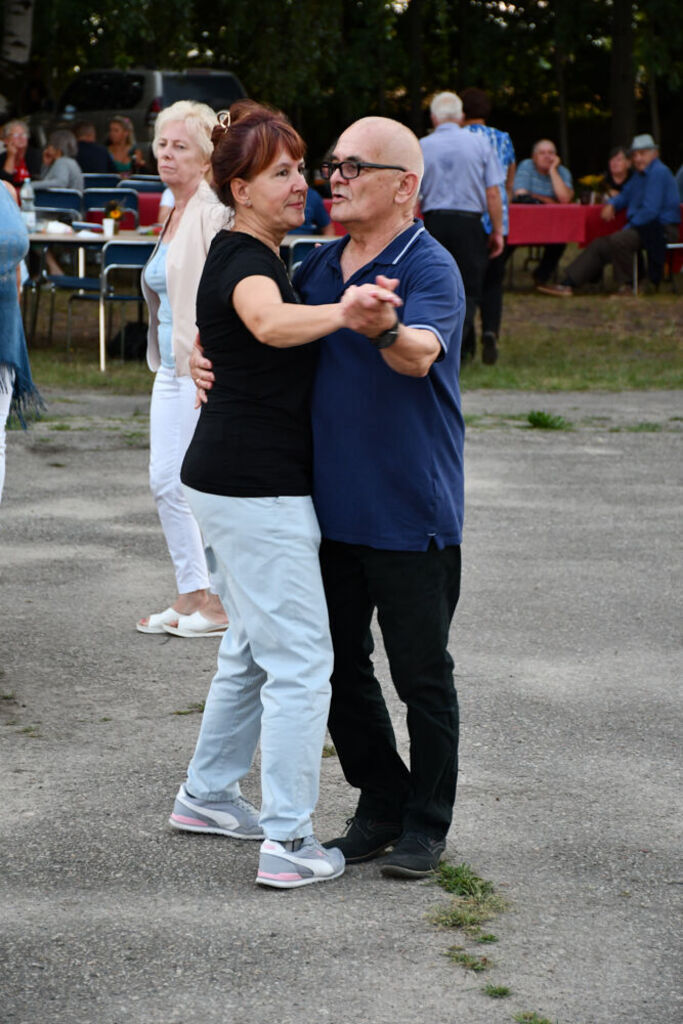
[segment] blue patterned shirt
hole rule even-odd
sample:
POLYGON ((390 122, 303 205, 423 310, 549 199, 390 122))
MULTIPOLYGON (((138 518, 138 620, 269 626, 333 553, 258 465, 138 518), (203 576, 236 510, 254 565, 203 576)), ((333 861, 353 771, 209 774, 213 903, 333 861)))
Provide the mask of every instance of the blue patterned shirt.
MULTIPOLYGON (((471 124, 466 126, 468 131, 485 135, 491 143, 506 174, 510 165, 516 161, 515 153, 512 141, 508 133, 483 124, 471 124)), ((500 188, 503 210, 503 235, 507 236, 509 232, 509 216, 507 192, 504 184, 500 188)), ((491 234, 492 226, 489 215, 487 211, 482 218, 482 224, 487 233, 491 234)))

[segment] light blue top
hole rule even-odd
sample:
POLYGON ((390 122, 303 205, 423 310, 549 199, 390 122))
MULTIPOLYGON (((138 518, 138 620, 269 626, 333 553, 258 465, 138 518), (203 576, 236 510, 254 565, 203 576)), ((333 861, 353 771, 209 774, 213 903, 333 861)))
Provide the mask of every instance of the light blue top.
MULTIPOLYGON (((510 165, 516 161, 515 153, 512 141, 508 133, 483 124, 471 124, 466 127, 468 131, 481 134, 488 138, 493 147, 506 174, 510 165)), ((507 236, 509 232, 509 214, 507 192, 503 184, 500 189, 503 211, 503 235, 507 236)), ((488 211, 482 216, 482 225, 487 233, 491 234, 492 226, 488 211)))
MULTIPOLYGON (((554 188, 550 174, 543 174, 538 171, 530 157, 520 163, 516 172, 513 185, 513 191, 523 190, 550 198, 555 198, 554 188)), ((559 165, 557 169, 562 180, 568 188, 573 188, 573 181, 571 173, 563 165, 559 165)))
POLYGON ((161 365, 169 369, 175 369, 175 361, 172 340, 172 331, 173 323, 167 288, 166 269, 166 262, 168 243, 160 243, 154 255, 144 270, 145 282, 159 296, 160 304, 158 312, 158 339, 161 365))
POLYGON ((486 188, 496 185, 504 186, 505 175, 495 150, 486 137, 469 131, 452 122, 445 122, 438 125, 432 134, 420 140, 424 158, 425 167, 420 196, 422 213, 438 210, 455 210, 483 213, 487 210, 486 188))

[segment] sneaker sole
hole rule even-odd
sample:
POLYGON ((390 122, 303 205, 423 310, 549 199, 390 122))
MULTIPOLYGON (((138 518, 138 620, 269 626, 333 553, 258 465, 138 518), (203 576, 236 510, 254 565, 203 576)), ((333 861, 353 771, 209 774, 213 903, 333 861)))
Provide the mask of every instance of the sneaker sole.
POLYGON ((205 833, 225 836, 238 839, 263 841, 266 835, 262 833, 256 834, 246 834, 232 830, 225 829, 215 825, 205 824, 198 819, 182 818, 172 814, 168 820, 169 825, 176 830, 198 833, 205 833))
POLYGON ((340 877, 344 872, 344 866, 340 870, 331 875, 319 876, 313 876, 305 878, 299 877, 296 879, 282 879, 265 877, 257 875, 256 880, 256 884, 280 889, 287 889, 301 887, 305 885, 321 882, 330 881, 340 877))
POLYGON ((417 879, 431 876, 436 872, 436 868, 422 869, 412 869, 404 866, 387 864, 381 867, 381 874, 385 877, 390 877, 408 879, 417 879))

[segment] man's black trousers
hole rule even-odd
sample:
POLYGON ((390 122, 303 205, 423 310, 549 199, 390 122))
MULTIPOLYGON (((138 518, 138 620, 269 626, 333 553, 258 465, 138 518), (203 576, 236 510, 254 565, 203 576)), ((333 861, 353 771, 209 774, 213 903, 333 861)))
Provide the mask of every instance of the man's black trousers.
POLYGON ((320 555, 335 655, 329 728, 346 780, 360 791, 357 815, 402 824, 404 831, 415 831, 444 839, 451 821, 457 783, 459 718, 457 694, 453 682, 453 662, 447 650, 449 628, 459 596, 461 559, 458 545, 438 550, 433 542, 426 552, 389 551, 323 540, 320 555), (410 768, 399 755, 389 714, 371 662, 373 643, 370 626, 376 608, 394 687, 406 707, 410 747, 410 768))
POLYGON ((475 351, 475 318, 477 309, 481 301, 484 278, 488 263, 488 237, 482 225, 480 214, 467 211, 436 210, 424 213, 425 228, 453 255, 459 268, 463 281, 466 299, 466 309, 461 350, 462 356, 473 356, 475 351))

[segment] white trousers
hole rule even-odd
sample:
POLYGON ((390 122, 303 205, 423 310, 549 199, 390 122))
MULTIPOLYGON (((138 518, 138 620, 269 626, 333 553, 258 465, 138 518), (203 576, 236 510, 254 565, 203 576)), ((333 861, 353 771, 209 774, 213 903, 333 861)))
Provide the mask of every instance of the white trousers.
POLYGON ((209 580, 201 532, 185 498, 180 481, 180 472, 184 456, 192 438, 200 410, 194 408, 195 386, 190 376, 177 377, 173 371, 162 366, 156 373, 151 400, 150 417, 150 460, 149 469, 150 485, 174 568, 178 593, 182 594, 208 588, 209 580))
POLYGON ((231 625, 220 642, 217 671, 208 694, 196 749, 188 769, 187 789, 202 800, 226 800, 239 795, 239 782, 249 771, 260 735, 262 800, 260 821, 267 837, 281 841, 303 837, 313 832, 311 817, 318 798, 321 758, 330 700, 333 655, 319 561, 320 532, 310 496, 239 498, 207 494, 184 488, 204 534, 210 566, 215 559, 219 591, 231 625))
POLYGON ((14 371, 6 366, 0 366, 0 500, 1 502, 4 483, 5 473, 6 449, 6 433, 5 429, 11 403, 14 379, 14 371))

